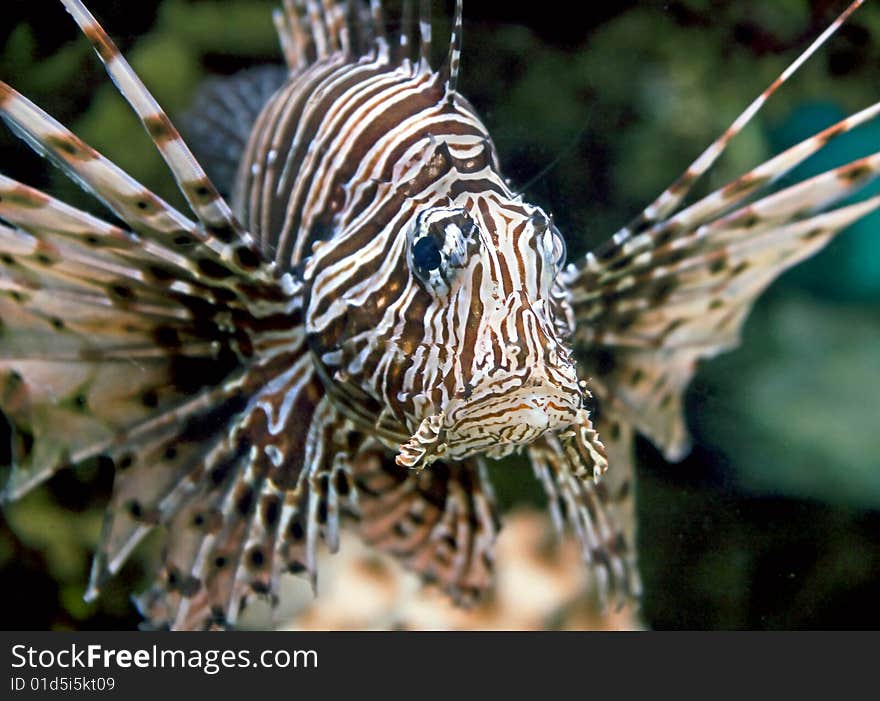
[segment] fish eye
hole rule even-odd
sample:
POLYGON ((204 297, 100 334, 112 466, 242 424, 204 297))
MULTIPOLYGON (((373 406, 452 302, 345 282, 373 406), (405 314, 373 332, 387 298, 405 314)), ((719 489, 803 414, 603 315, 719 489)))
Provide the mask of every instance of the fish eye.
POLYGON ((414 265, 419 269, 426 272, 439 269, 442 262, 441 252, 433 236, 429 235, 421 238, 415 242, 412 248, 412 257, 414 265))
POLYGON ((414 275, 428 288, 438 292, 447 290, 458 268, 463 267, 467 261, 469 248, 475 241, 476 225, 467 210, 459 208, 434 207, 419 213, 409 234, 409 249, 408 260, 414 275))

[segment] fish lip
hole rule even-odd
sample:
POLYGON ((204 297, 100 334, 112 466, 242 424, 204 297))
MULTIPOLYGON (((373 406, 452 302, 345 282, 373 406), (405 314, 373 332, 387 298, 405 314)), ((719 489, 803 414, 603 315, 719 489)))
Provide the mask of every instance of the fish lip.
POLYGON ((576 381, 570 384, 555 381, 545 372, 527 372, 522 375, 507 375, 472 387, 468 385, 453 395, 440 410, 424 417, 406 442, 402 443, 395 462, 402 467, 422 469, 439 458, 461 459, 476 454, 505 454, 532 443, 548 432, 563 432, 577 422, 586 395, 582 384, 576 381))
POLYGON ((490 395, 473 400, 452 400, 442 411, 425 417, 407 441, 401 445, 395 461, 399 466, 414 469, 423 469, 439 458, 461 459, 475 454, 500 455, 532 443, 548 432, 565 430, 577 421, 581 397, 580 393, 565 392, 565 388, 554 385, 549 386, 532 385, 518 388, 504 395, 495 416, 497 423, 491 422, 492 412, 478 414, 486 405, 498 403, 499 397, 490 395))
MULTIPOLYGON (((505 435, 511 426, 529 426, 538 432, 535 438, 548 431, 564 430, 574 423, 582 401, 582 394, 554 384, 524 386, 508 391, 501 397, 491 395, 468 400, 460 399, 451 401, 444 411, 444 430, 447 440, 451 443, 460 437, 471 436, 474 431, 468 427, 485 420, 507 416, 507 420, 496 427, 490 427, 487 433, 507 442, 505 435), (493 411, 492 406, 498 407, 493 411)), ((483 422, 483 429, 488 427, 483 422)))

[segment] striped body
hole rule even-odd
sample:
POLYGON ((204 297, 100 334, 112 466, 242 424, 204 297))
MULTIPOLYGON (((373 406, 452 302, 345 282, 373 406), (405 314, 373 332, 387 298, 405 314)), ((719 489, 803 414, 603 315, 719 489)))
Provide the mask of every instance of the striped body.
POLYGON ((425 420, 444 412, 445 456, 458 459, 485 452, 499 456, 542 435, 542 427, 561 429, 572 422, 582 400, 577 378, 557 331, 569 336, 573 330, 564 313, 564 294, 551 295, 561 264, 561 244, 543 211, 520 201, 503 182, 487 130, 465 100, 447 93, 445 82, 423 61, 394 64, 385 49, 350 64, 338 54, 295 75, 271 100, 256 123, 240 172, 236 198, 249 230, 258 233, 264 254, 282 267, 302 269, 309 344, 323 381, 347 415, 368 432, 381 420, 380 438, 390 449, 407 440, 425 420), (420 223, 435 207, 440 214, 432 226, 436 233, 463 212, 468 230, 441 236, 441 243, 458 257, 446 280, 427 284, 412 273, 414 237, 420 223), (512 422, 500 402, 526 406, 512 422), (468 424, 480 423, 485 430, 472 436, 468 424))
MULTIPOLYGON (((108 37, 78 0, 64 0, 165 159, 196 218, 192 220, 159 199, 3 83, 0 106, 7 122, 111 208, 128 230, 102 221, 4 177, 0 183, 3 319, 16 332, 0 337, 0 404, 23 439, 7 497, 17 496, 65 465, 103 454, 114 460, 118 475, 92 577, 91 596, 153 527, 164 524, 170 533, 157 583, 139 601, 150 623, 180 628, 231 625, 250 594, 273 596, 281 572, 304 573, 315 580, 318 541, 337 549, 340 523, 349 518, 366 541, 393 554, 460 602, 471 602, 489 587, 498 522, 483 459, 524 452, 545 489, 555 523, 575 530, 602 597, 638 595, 640 584, 635 566, 631 442, 638 430, 675 459, 688 448, 680 400, 698 360, 731 347, 754 299, 780 272, 824 245, 836 232, 880 205, 878 197, 822 212, 880 171, 877 154, 771 194, 761 190, 833 139, 876 115, 877 104, 806 141, 693 204, 681 206, 691 187, 768 98, 861 2, 855 2, 677 181, 629 225, 583 259, 566 263, 564 240, 547 213, 509 189, 488 131, 456 87, 461 36, 461 2, 457 3, 449 54, 438 72, 430 67, 430 3, 421 2, 418 41, 407 31, 389 40, 379 3, 288 2, 275 16, 289 71, 278 89, 258 105, 240 157, 230 206, 108 37), (35 349, 48 337, 52 350, 42 357, 35 349)), ((222 90, 212 118, 223 120, 222 90)))

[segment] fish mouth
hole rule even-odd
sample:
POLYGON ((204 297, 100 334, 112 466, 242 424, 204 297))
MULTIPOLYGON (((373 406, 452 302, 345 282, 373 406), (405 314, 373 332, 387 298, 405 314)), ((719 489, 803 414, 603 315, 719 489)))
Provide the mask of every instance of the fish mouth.
POLYGON ((496 397, 486 397, 476 401, 468 402, 459 407, 452 407, 447 412, 449 433, 455 435, 468 432, 470 426, 479 425, 486 431, 501 435, 507 433, 503 428, 519 426, 542 432, 549 430, 562 428, 570 424, 576 411, 580 405, 580 397, 557 391, 551 393, 542 387, 527 387, 496 397))
POLYGON ((530 444, 547 432, 565 430, 575 421, 577 411, 581 405, 581 394, 566 393, 557 387, 534 386, 521 388, 498 397, 491 396, 456 407, 447 412, 447 441, 451 444, 464 446, 461 452, 470 448, 471 452, 488 451, 495 453, 506 454, 519 447, 530 444))
POLYGON ((440 458, 462 459, 478 454, 485 454, 491 457, 502 457, 537 440, 545 433, 563 431, 577 421, 583 400, 583 392, 576 386, 573 390, 544 382, 534 382, 527 385, 499 392, 499 387, 488 386, 478 397, 453 399, 442 411, 424 419, 409 441, 402 445, 396 460, 399 465, 412 468, 423 467, 440 458))
POLYGON ((526 426, 544 431, 569 425, 576 411, 583 405, 584 389, 579 382, 573 368, 560 368, 552 370, 542 368, 535 370, 527 370, 523 373, 510 373, 479 384, 468 391, 459 392, 445 407, 448 427, 451 433, 465 432, 470 424, 478 423, 487 428, 511 424, 526 426))

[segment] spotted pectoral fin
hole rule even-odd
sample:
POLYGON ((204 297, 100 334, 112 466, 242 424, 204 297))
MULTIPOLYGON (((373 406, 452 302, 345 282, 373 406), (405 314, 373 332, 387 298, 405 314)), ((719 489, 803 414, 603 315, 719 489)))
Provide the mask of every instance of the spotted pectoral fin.
POLYGON ((688 439, 681 413, 682 394, 693 375, 698 359, 713 356, 737 345, 740 329, 758 295, 786 269, 818 251, 849 224, 880 208, 880 196, 841 206, 880 171, 880 153, 874 153, 782 188, 781 179, 832 142, 880 115, 878 102, 804 140, 688 205, 686 197, 769 98, 846 20, 861 2, 853 2, 671 185, 626 226, 564 273, 578 327, 575 347, 603 403, 616 403, 618 416, 649 436, 670 459, 680 459, 687 451, 688 439))
MULTIPOLYGON (((332 424, 308 353, 280 365, 286 369, 276 376, 262 377, 245 409, 219 436, 210 452, 202 456, 198 464, 199 478, 174 510, 159 515, 169 534, 161 566, 153 586, 138 599, 140 609, 152 626, 179 629, 193 629, 234 626, 243 607, 253 595, 268 597, 274 604, 280 574, 285 571, 315 573, 308 554, 319 534, 325 535, 329 526, 318 517, 320 509, 310 509, 312 490, 319 490, 324 464, 332 464, 332 445, 320 441, 332 424)), ((319 498, 335 498, 322 492, 319 498)))
POLYGON ((205 386, 220 384, 234 371, 237 361, 205 338, 202 342, 189 333, 186 319, 144 315, 81 297, 63 296, 49 286, 44 289, 31 289, 20 297, 0 297, 0 308, 6 333, 0 335, 0 407, 10 421, 14 436, 13 472, 4 488, 4 498, 15 499, 62 468, 101 454, 120 455, 137 450, 145 439, 187 416, 210 399, 202 391, 205 386), (172 348, 156 346, 156 334, 176 337, 180 344, 172 348))
MULTIPOLYGON (((199 273, 197 264, 181 255, 153 224, 164 226, 159 218, 135 222, 142 235, 132 233, 0 175, 0 345, 0 407, 7 415, 15 434, 14 472, 5 490, 6 498, 16 498, 67 464, 75 464, 104 452, 113 456, 133 452, 169 424, 185 419, 204 402, 214 401, 204 388, 221 386, 241 363, 240 349, 254 349, 253 318, 247 309, 236 309, 244 324, 234 331, 217 321, 239 305, 228 289, 199 273)), ((88 162, 98 168, 98 158, 88 162)))
POLYGON ((241 556, 242 532, 246 529, 253 511, 253 491, 257 478, 248 465, 253 456, 244 438, 233 429, 214 444, 214 448, 199 465, 199 479, 194 481, 193 490, 177 508, 160 516, 169 534, 163 549, 162 565, 152 586, 135 600, 149 627, 185 629, 225 626, 233 592, 233 583, 229 574, 241 556))
POLYGON ((601 438, 607 454, 609 467, 599 483, 606 509, 623 534, 628 547, 633 555, 637 552, 636 492, 637 488, 635 469, 636 467, 633 424, 623 419, 610 408, 606 411, 600 403, 602 413, 595 421, 596 428, 601 438))
MULTIPOLYGON (((564 448, 554 436, 546 436, 530 446, 528 451, 534 471, 546 491, 552 518, 558 530, 570 526, 580 542, 584 559, 594 572, 600 604, 604 607, 610 597, 620 605, 630 598, 640 596, 641 585, 635 557, 634 545, 627 533, 629 525, 623 521, 603 478, 597 482, 579 466, 571 462, 571 451, 564 448)), ((616 469, 612 463, 608 471, 616 469)))
MULTIPOLYGON (((592 374, 591 387, 602 409, 602 417, 615 426, 634 426, 662 449, 667 460, 675 461, 683 458, 690 449, 691 442, 683 411, 684 392, 694 373, 700 354, 698 350, 685 348, 668 350, 601 349, 584 355, 583 362, 585 369, 592 374)), ((609 436, 606 431, 600 434, 604 441, 609 436)))
POLYGON ((785 189, 689 230, 681 231, 674 220, 659 226, 654 236, 645 235, 620 246, 602 262, 596 257, 583 269, 573 291, 574 310, 579 322, 575 346, 580 362, 597 392, 619 403, 626 418, 661 447, 669 460, 681 459, 688 449, 688 438, 681 416, 682 395, 702 358, 711 357, 738 345, 741 327, 756 299, 782 272, 824 247, 843 228, 880 207, 878 196, 815 215, 814 209, 847 195, 880 171, 880 153, 785 189))
POLYGON ((398 466, 382 452, 364 452, 355 463, 355 479, 357 484, 360 516, 359 530, 366 542, 393 555, 428 582, 435 582, 459 602, 465 604, 472 602, 492 584, 493 553, 498 524, 492 492, 483 465, 477 461, 453 462, 438 461, 422 471, 408 471, 398 466))
MULTIPOLYGON (((221 474, 212 467, 222 463, 226 443, 246 407, 252 379, 241 372, 217 387, 207 389, 179 407, 142 424, 128 435, 127 440, 108 454, 115 467, 113 492, 105 514, 103 527, 94 559, 86 598, 91 599, 97 596, 105 581, 117 572, 140 541, 157 526, 168 525, 194 497, 204 483, 213 483, 221 474)), ((172 540, 186 531, 178 530, 171 535, 172 540)))

